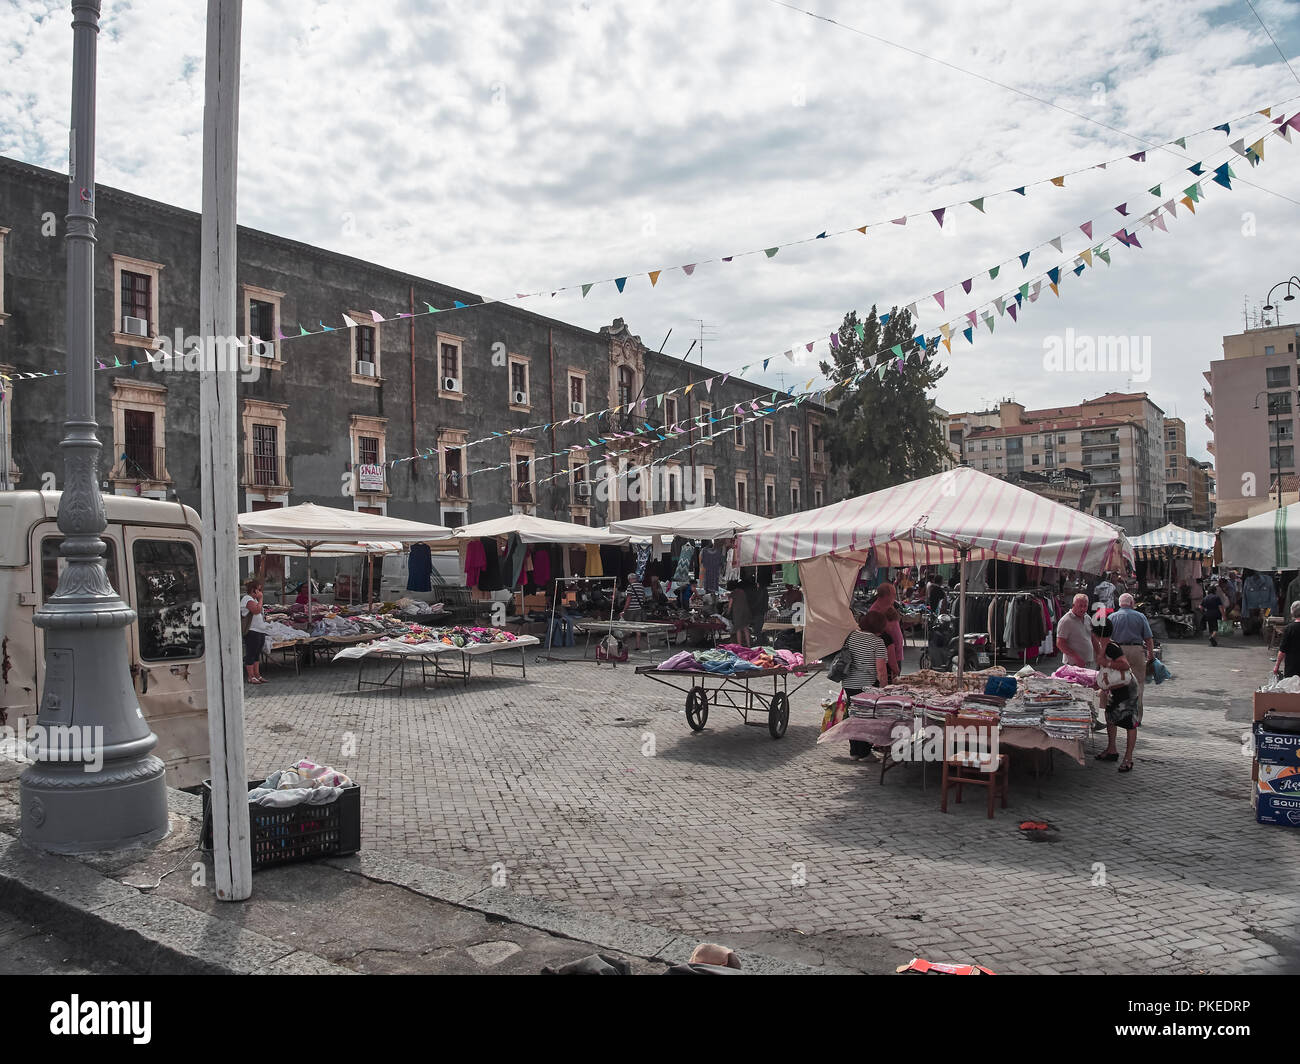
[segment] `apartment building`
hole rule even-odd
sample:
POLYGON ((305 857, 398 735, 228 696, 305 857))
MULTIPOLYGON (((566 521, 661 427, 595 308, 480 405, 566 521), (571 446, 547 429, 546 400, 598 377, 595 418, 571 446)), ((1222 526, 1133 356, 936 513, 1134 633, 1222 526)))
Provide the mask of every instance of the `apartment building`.
POLYGON ((1274 325, 1222 337, 1223 358, 1212 361, 1204 376, 1210 387, 1203 394, 1210 409, 1205 422, 1214 434, 1210 450, 1214 457, 1217 524, 1230 524, 1267 508, 1270 484, 1297 473, 1295 449, 1297 392, 1297 356, 1300 331, 1296 325, 1274 325))
POLYGON ((1144 393, 1109 393, 1076 405, 1031 410, 1008 398, 995 409, 954 414, 949 421, 949 441, 962 447, 964 463, 994 475, 1014 480, 1026 487, 1121 526, 1130 534, 1143 534, 1165 521, 1164 414, 1144 393))

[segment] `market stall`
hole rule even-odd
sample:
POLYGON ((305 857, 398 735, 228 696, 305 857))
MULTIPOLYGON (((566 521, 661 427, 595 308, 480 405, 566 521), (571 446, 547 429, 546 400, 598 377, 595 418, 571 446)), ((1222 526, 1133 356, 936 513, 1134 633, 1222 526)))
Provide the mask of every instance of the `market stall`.
POLYGON ((1272 510, 1220 528, 1217 535, 1216 559, 1221 565, 1270 572, 1300 568, 1300 502, 1272 510))
POLYGON ((407 664, 420 664, 422 685, 442 679, 460 679, 467 687, 475 659, 486 658, 494 677, 498 667, 519 670, 526 679, 526 652, 528 647, 540 645, 534 636, 518 636, 500 629, 457 626, 453 628, 418 630, 401 637, 377 640, 343 649, 334 655, 334 660, 354 659, 358 661, 357 689, 371 687, 404 690, 407 664), (388 669, 377 680, 364 678, 367 661, 388 669), (519 652, 519 664, 498 660, 500 655, 519 652))
POLYGON ((1201 568, 1213 559, 1215 540, 1213 533, 1198 533, 1171 523, 1161 528, 1130 540, 1137 561, 1164 563, 1168 609, 1172 612, 1179 583, 1177 568, 1185 562, 1190 570, 1201 568))

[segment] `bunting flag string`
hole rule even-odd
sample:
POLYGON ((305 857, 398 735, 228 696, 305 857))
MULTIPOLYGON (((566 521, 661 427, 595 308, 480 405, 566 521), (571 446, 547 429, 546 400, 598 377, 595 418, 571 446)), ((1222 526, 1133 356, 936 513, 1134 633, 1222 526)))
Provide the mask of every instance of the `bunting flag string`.
MULTIPOLYGON (((371 322, 359 323, 347 314, 341 314, 342 326, 331 326, 318 319, 318 330, 310 330, 299 321, 296 332, 287 333, 277 324, 275 341, 257 341, 268 343, 284 342, 343 330, 351 330, 362 324, 371 326, 388 322, 539 297, 548 294, 553 297, 562 292, 580 290, 584 299, 595 286, 612 282, 620 293, 624 292, 629 278, 645 276, 654 290, 665 270, 681 270, 684 276, 691 277, 699 265, 718 262, 731 262, 738 258, 761 254, 770 259, 783 249, 856 232, 865 235, 868 230, 888 225, 905 225, 909 219, 931 215, 942 229, 946 213, 960 206, 970 206, 983 215, 986 200, 1010 194, 1025 196, 1027 188, 1049 183, 1062 188, 1065 178, 1094 169, 1105 170, 1109 165, 1126 159, 1139 163, 1146 163, 1146 150, 1067 171, 1065 174, 1029 182, 998 192, 990 193, 935 208, 926 208, 893 219, 871 222, 835 231, 823 230, 814 236, 772 246, 671 267, 665 267, 526 293, 518 293, 511 299, 486 298, 474 303, 453 300, 451 307, 437 307, 426 301, 424 311, 400 311, 387 318, 372 308, 371 322)), ((1230 135, 1231 123, 1246 121, 1256 115, 1270 117, 1273 110, 1299 100, 1298 96, 1216 125, 1166 141, 1156 147, 1178 146, 1185 149, 1186 139, 1217 131, 1230 135)), ((1244 137, 1229 146, 1254 167, 1263 161, 1263 136, 1247 146, 1244 137)), ((1300 112, 1287 119, 1284 114, 1271 119, 1274 129, 1270 131, 1289 141, 1292 129, 1300 133, 1300 112)), ((1200 177, 1202 162, 1185 169, 1200 177)), ((1158 198, 1163 182, 1147 190, 1158 198)), ((1122 215, 1127 215, 1127 202, 1115 209, 1122 215)), ((1021 254, 1023 268, 1026 264, 1031 250, 1021 254)), ((970 279, 960 282, 968 293, 970 279)), ((1084 231, 1091 238, 1091 221, 1084 231)), ((33 376, 55 376, 55 372, 33 376)), ((148 357, 148 362, 155 363, 156 357, 148 357)), ((991 273, 991 278, 996 278, 996 267, 991 273)), ((1196 198, 1184 193, 1195 204, 1196 198)), ((941 307, 944 300, 936 295, 941 307)), ((14 374, 18 377, 34 375, 14 374)))
MULTIPOLYGON (((989 308, 995 307, 999 315, 1009 312, 1013 321, 1019 321, 1015 309, 1036 301, 1043 279, 1057 296, 1063 267, 1070 268, 1076 277, 1092 264, 1093 255, 1110 265, 1109 244, 1140 248, 1136 230, 1143 229, 1167 231, 1164 214, 1176 219, 1176 208, 1171 200, 1153 208, 1135 222, 1132 227, 1119 230, 1108 240, 1086 249, 1070 263, 1062 263, 1046 271, 1032 282, 1024 282, 1016 289, 944 323, 940 328, 946 348, 951 351, 949 340, 953 324, 961 325, 963 317, 968 324, 960 330, 968 344, 973 344, 974 328, 978 320, 983 320, 990 332, 994 332, 994 318, 989 308)), ((777 401, 778 392, 772 392, 767 409, 760 411, 760 400, 752 400, 747 414, 742 403, 717 409, 734 424, 710 432, 672 455, 684 453, 714 437, 734 431, 741 425, 816 396, 826 397, 838 389, 861 381, 869 371, 882 376, 892 364, 898 370, 904 362, 904 344, 895 344, 862 357, 866 369, 853 372, 821 389, 809 390, 816 379, 809 381, 802 394, 786 393, 788 399, 777 401)), ((712 410, 672 425, 654 426, 647 422, 632 431, 618 431, 588 439, 588 447, 597 448, 618 440, 634 440, 638 446, 618 453, 625 454, 673 439, 699 428, 718 424, 721 419, 712 410)), ((613 408, 552 423, 493 432, 479 439, 460 445, 462 450, 498 439, 551 428, 576 424, 617 414, 644 414, 652 397, 648 396, 613 408)), ((1204 179, 1231 191, 1231 179, 1236 176, 1225 161, 1204 179)), ((939 336, 928 340, 923 330, 910 343, 913 349, 908 354, 920 352, 926 358, 938 346, 939 336)), ((713 382, 748 372, 750 365, 686 385, 684 395, 701 382, 711 395, 713 382)), ((384 464, 394 467, 403 462, 436 458, 446 447, 427 449, 416 455, 390 460, 384 464)), ((1184 190, 1184 205, 1200 202, 1204 195, 1204 188, 1199 180, 1184 190)), ((6 381, 62 375, 57 370, 50 372, 18 372, 0 375, 6 381)), ((1274 120, 1275 129, 1271 131, 1289 141, 1288 128, 1300 129, 1296 115, 1291 121, 1274 120)), ((145 363, 133 359, 128 365, 155 364, 170 358, 186 357, 186 353, 164 356, 145 351, 145 363)), ((588 449, 580 445, 534 457, 534 461, 555 458, 588 449)), ((115 356, 111 367, 102 361, 97 362, 97 369, 123 368, 127 365, 115 356)), ((464 473, 465 477, 506 467, 509 463, 464 473)), ((665 398, 676 394, 675 389, 656 396, 658 404, 662 408, 665 398)), ((837 330, 828 337, 832 347, 837 346, 839 337, 837 330)), ((890 320, 887 312, 878 318, 882 324, 890 320)), ((1058 248, 1057 237, 1044 243, 1058 248)), ((861 339, 865 334, 860 324, 856 330, 861 339)), ((997 277, 998 267, 989 270, 991 277, 997 277)), ((804 345, 810 352, 816 341, 804 345)), ((383 320, 372 310, 372 316, 376 321, 383 320)), ((907 307, 915 314, 915 302, 907 307)), ((764 368, 771 358, 763 360, 764 368)), ((1262 162, 1262 150, 1257 153, 1262 162)))

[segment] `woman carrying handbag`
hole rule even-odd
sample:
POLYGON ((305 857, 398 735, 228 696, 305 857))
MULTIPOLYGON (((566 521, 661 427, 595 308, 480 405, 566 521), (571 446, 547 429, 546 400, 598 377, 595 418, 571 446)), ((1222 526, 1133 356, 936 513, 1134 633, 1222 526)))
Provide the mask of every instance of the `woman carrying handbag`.
MULTIPOLYGON (((845 668, 841 681, 845 696, 851 698, 868 687, 882 687, 888 685, 888 651, 884 636, 887 621, 880 611, 869 611, 858 616, 859 630, 849 635, 832 671, 832 678, 838 678, 834 672, 844 662, 845 668)), ((850 740, 850 755, 857 760, 870 756, 872 751, 871 744, 864 741, 850 740)))

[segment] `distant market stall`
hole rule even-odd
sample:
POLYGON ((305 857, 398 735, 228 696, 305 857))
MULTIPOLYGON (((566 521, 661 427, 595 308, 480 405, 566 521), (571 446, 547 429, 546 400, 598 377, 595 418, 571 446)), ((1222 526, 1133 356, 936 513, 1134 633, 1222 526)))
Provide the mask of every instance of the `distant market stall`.
POLYGON ((1212 561, 1215 547, 1215 537, 1213 533, 1194 532, 1170 522, 1161 528, 1130 540, 1135 556, 1138 561, 1166 562, 1165 574, 1168 600, 1172 605, 1179 582, 1176 569, 1180 563, 1189 562, 1200 565, 1208 564, 1212 561))
POLYGON ((413 626, 405 635, 377 640, 344 649, 334 655, 334 660, 354 659, 358 661, 357 689, 372 687, 404 690, 407 663, 419 663, 421 687, 431 680, 459 679, 467 686, 471 677, 473 660, 486 657, 494 676, 498 667, 520 670, 522 678, 526 678, 525 654, 528 647, 540 644, 536 637, 527 635, 517 636, 501 629, 459 626, 435 629, 413 626), (364 678, 367 659, 381 664, 387 671, 378 680, 364 678), (498 655, 519 651, 519 665, 498 661, 498 655))
POLYGON ((1222 565, 1271 572, 1300 568, 1300 502, 1272 510, 1220 528, 1217 537, 1216 558, 1222 565))

